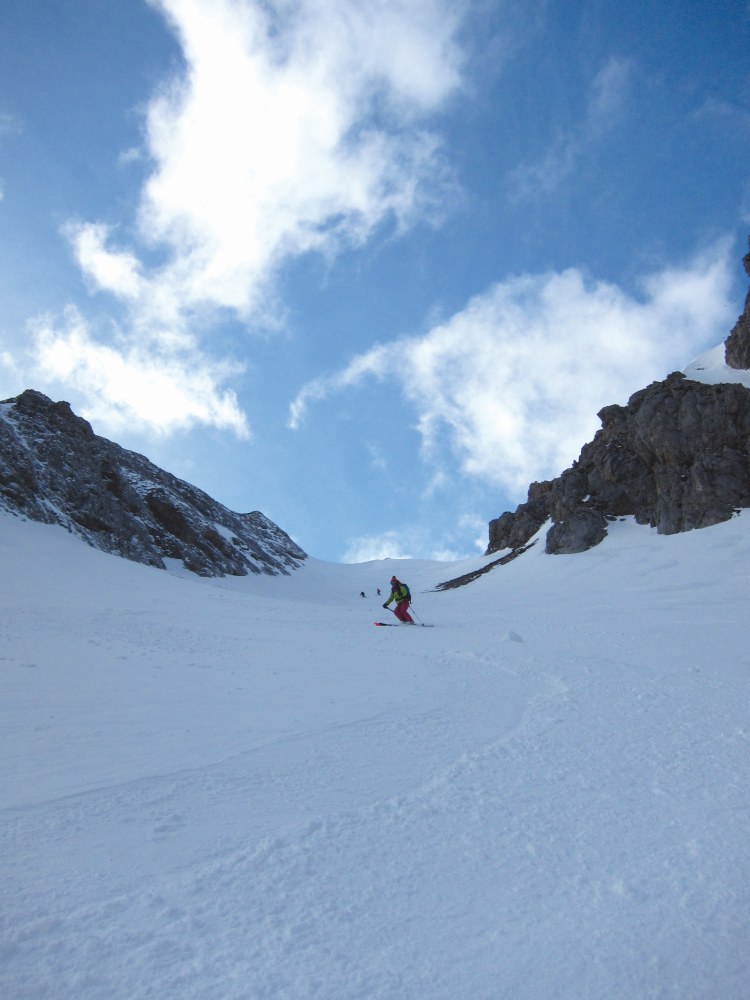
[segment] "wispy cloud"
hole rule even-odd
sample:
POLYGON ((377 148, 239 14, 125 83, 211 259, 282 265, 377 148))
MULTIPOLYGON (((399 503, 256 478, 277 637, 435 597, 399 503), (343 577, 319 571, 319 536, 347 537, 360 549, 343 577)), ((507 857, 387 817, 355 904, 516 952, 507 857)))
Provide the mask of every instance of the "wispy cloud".
POLYGON ((296 430, 302 425, 306 411, 311 403, 324 400, 334 392, 358 385, 370 377, 382 377, 392 374, 394 350, 394 345, 379 345, 366 353, 357 357, 342 371, 329 375, 324 375, 307 383, 301 390, 290 406, 289 427, 296 430))
POLYGON ((736 101, 732 102, 710 96, 704 100, 695 112, 695 119, 700 120, 708 120, 726 124, 732 128, 740 129, 744 132, 750 132, 750 111, 748 107, 736 101))
POLYGON ((21 126, 19 120, 14 116, 8 113, 0 112, 0 138, 15 134, 21 131, 21 126))
MULTIPOLYGON (((20 123, 15 117, 7 113, 0 112, 0 140, 17 133, 21 131, 20 123)), ((5 195, 4 181, 0 176, 0 202, 4 201, 5 195)))
POLYGON ((457 314, 422 337, 404 338, 357 356, 347 368, 305 385, 290 406, 290 427, 301 428, 307 408, 341 390, 361 386, 370 377, 395 380, 415 413, 426 462, 440 463, 446 444, 463 473, 517 494, 536 479, 557 475, 569 465, 598 427, 597 410, 610 402, 621 402, 650 380, 662 377, 723 336, 733 312, 728 297, 731 285, 730 242, 726 240, 681 267, 668 268, 644 277, 638 298, 610 283, 590 281, 577 270, 517 277, 493 286, 457 314))
POLYGON ((510 174, 511 189, 515 196, 522 198, 552 193, 574 172, 581 159, 605 137, 619 122, 626 106, 632 80, 633 66, 631 61, 617 57, 611 57, 592 82, 583 117, 577 126, 568 131, 559 131, 546 153, 539 162, 521 165, 510 174))
MULTIPOLYGON (((110 358, 168 371, 201 366, 205 420, 216 421, 217 367, 204 364, 211 344, 195 332, 208 329, 207 317, 231 315, 250 325, 272 325, 277 318, 273 284, 285 261, 310 252, 330 255, 365 242, 387 220, 401 228, 436 211, 436 195, 445 176, 438 137, 429 130, 429 118, 460 84, 462 54, 455 38, 461 6, 444 0, 382 0, 377 4, 353 4, 348 0, 278 0, 262 4, 241 0, 149 0, 170 24, 182 47, 184 65, 150 102, 145 119, 146 154, 153 167, 141 194, 135 246, 118 245, 118 233, 100 221, 70 223, 64 230, 91 291, 114 296, 126 314, 116 343, 105 329, 89 330, 87 352, 63 330, 37 341, 39 366, 50 367, 51 344, 58 361, 68 348, 66 365, 82 385, 91 377, 76 366, 90 357, 97 337, 110 358)), ((153 425, 166 431, 177 422, 162 406, 152 408, 153 425)))
POLYGON ((215 362, 201 356, 195 348, 183 353, 173 350, 167 356, 163 350, 132 341, 110 346, 94 339, 85 320, 75 308, 69 306, 61 324, 49 318, 40 318, 32 326, 38 352, 38 365, 43 376, 75 388, 90 401, 81 410, 85 417, 115 433, 124 429, 153 430, 167 434, 203 423, 231 431, 244 438, 250 434, 234 393, 220 388, 237 371, 227 362, 215 362))

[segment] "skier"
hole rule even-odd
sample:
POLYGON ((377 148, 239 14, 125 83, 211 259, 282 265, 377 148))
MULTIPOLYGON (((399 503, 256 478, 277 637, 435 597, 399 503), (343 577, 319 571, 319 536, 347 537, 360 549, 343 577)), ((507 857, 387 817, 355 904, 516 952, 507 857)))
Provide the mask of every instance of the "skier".
POLYGON ((388 608, 392 601, 396 600, 395 614, 403 623, 414 624, 413 620, 409 614, 408 609, 411 598, 409 587, 394 576, 391 579, 391 594, 387 601, 383 604, 383 608, 388 608))

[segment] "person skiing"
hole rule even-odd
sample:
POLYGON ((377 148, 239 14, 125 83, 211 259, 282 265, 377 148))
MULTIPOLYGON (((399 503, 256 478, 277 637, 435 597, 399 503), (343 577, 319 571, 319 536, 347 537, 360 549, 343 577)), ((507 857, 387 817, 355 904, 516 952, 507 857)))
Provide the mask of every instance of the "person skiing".
POLYGON ((383 605, 386 609, 395 599, 396 605, 394 612, 397 618, 404 623, 411 624, 415 624, 408 611, 411 598, 409 587, 394 576, 390 580, 391 586, 391 595, 383 605))

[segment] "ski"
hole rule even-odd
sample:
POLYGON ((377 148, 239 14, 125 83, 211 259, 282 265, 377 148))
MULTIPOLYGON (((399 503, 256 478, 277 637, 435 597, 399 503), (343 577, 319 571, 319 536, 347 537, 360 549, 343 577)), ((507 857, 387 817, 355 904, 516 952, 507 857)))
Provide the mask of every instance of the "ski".
MULTIPOLYGON (((406 625, 409 623, 381 622, 374 622, 373 624, 378 627, 399 627, 402 625, 406 625)), ((416 627, 434 627, 434 625, 425 623, 411 623, 416 627)))

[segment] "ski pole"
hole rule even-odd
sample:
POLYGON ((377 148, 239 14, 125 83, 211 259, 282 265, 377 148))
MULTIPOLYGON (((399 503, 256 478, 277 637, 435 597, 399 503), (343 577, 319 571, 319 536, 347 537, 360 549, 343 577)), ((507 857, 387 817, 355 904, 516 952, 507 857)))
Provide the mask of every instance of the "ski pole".
POLYGON ((421 617, 416 612, 413 607, 413 605, 410 605, 409 608, 410 613, 414 615, 417 619, 420 624, 423 624, 421 617))

